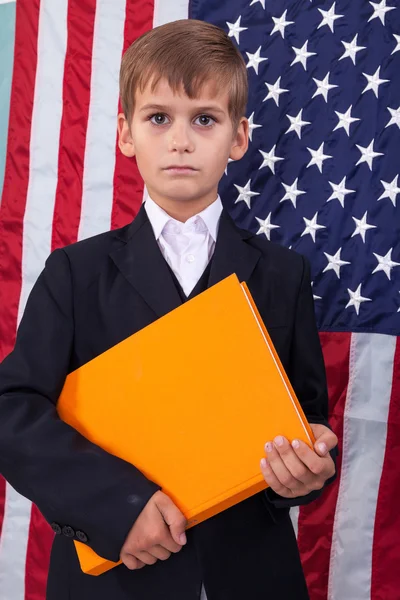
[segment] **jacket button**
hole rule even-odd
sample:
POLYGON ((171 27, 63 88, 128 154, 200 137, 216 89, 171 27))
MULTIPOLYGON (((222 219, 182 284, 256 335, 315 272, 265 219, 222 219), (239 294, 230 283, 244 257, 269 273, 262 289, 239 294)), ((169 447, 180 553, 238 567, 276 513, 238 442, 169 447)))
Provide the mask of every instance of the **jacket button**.
POLYGON ((87 543, 88 542, 88 538, 86 534, 82 531, 78 530, 76 532, 76 538, 83 543, 87 543))
POLYGON ((58 535, 61 535, 62 531, 61 527, 58 523, 54 522, 52 524, 51 522, 51 527, 54 533, 58 535))
POLYGON ((75 532, 73 528, 69 526, 64 526, 62 529, 62 531, 63 535, 69 538, 73 538, 75 536, 75 532))

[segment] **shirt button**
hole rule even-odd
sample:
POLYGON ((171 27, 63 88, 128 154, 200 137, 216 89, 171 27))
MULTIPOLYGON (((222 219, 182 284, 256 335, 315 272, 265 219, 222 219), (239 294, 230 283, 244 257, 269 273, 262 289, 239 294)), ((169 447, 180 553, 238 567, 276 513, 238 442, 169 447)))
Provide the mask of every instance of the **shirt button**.
POLYGON ((190 255, 187 255, 186 259, 188 263, 193 263, 195 260, 195 258, 193 254, 188 254, 190 255))

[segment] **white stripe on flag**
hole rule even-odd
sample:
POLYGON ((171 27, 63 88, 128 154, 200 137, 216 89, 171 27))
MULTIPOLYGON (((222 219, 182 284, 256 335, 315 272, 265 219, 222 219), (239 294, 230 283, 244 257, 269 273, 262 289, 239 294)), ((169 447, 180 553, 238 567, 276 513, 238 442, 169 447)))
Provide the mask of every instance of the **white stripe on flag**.
POLYGON ((290 516, 292 523, 293 528, 297 539, 298 535, 298 523, 300 507, 298 506, 297 506, 290 509, 290 516))
POLYGON ((110 230, 113 199, 113 183, 115 164, 118 101, 119 91, 119 71, 123 48, 126 4, 126 0, 97 0, 92 57, 91 92, 84 163, 82 205, 78 239, 82 239, 110 230))
POLYGON ((328 600, 371 600, 371 577, 374 524, 379 486, 385 452, 388 414, 391 394, 396 337, 386 335, 358 333, 352 335, 350 351, 349 382, 344 415, 342 468, 332 541, 328 600))
MULTIPOLYGON (((27 298, 38 276, 51 249, 52 224, 57 183, 59 140, 62 106, 63 75, 67 38, 67 0, 59 0, 55 3, 51 0, 41 0, 40 7, 38 37, 38 55, 31 129, 29 179, 24 224, 22 262, 22 282, 18 323, 24 310, 27 298)), ((31 512, 31 503, 16 492, 7 483, 5 514, 0 549, 0 599, 24 600, 25 596, 25 564, 31 512)))
POLYGON ((188 0, 174 0, 166 3, 165 0, 154 0, 154 7, 153 28, 169 22, 188 18, 188 8, 189 4, 188 0))
POLYGON ((60 130, 63 107, 63 80, 67 38, 67 18, 68 0, 59 0, 56 4, 50 0, 41 0, 40 7, 38 37, 38 56, 31 129, 29 179, 26 207, 24 218, 22 263, 22 285, 19 309, 18 323, 22 316, 28 296, 42 269, 51 249, 52 228, 58 175, 58 162, 60 130))
POLYGON ((1 539, 0 540, 0 598, 10 600, 24 600, 25 596, 25 577, 26 559, 31 512, 31 502, 16 492, 12 486, 7 483, 6 487, 5 508, 1 539))

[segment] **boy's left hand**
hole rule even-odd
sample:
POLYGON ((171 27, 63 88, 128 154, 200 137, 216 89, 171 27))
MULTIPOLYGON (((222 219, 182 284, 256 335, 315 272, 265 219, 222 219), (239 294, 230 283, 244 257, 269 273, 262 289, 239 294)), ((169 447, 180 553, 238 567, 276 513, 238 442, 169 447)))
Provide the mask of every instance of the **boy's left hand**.
POLYGON ((326 481, 335 474, 335 465, 329 453, 338 443, 338 437, 327 427, 320 424, 309 424, 316 439, 313 450, 302 441, 294 440, 291 445, 288 440, 280 436, 276 437, 273 442, 267 442, 265 448, 267 457, 261 461, 261 470, 267 484, 279 495, 286 498, 302 497, 313 491, 322 489, 326 481))

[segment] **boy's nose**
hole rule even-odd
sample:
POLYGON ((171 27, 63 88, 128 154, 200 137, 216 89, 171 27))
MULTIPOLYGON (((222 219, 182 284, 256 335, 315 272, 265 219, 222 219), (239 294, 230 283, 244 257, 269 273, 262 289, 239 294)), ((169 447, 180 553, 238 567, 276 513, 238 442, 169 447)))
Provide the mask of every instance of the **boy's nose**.
POLYGON ((191 138, 190 134, 186 127, 181 126, 170 129, 169 148, 170 151, 184 152, 186 151, 190 152, 193 151, 193 142, 191 138))

